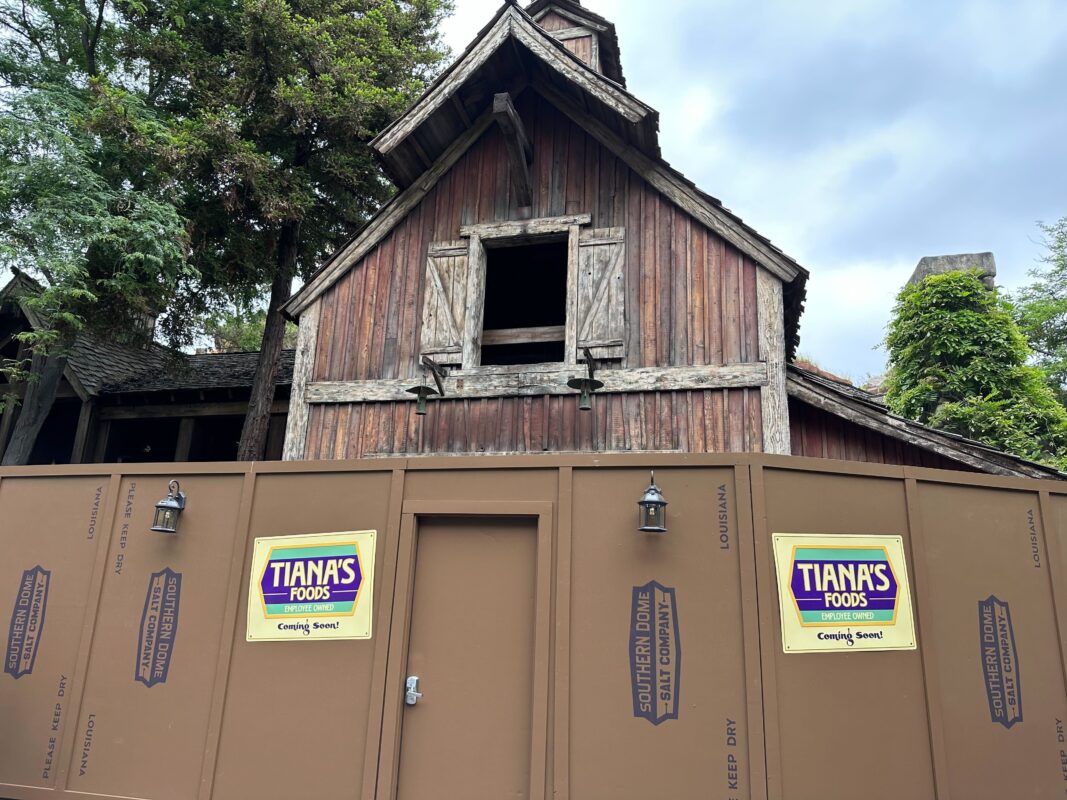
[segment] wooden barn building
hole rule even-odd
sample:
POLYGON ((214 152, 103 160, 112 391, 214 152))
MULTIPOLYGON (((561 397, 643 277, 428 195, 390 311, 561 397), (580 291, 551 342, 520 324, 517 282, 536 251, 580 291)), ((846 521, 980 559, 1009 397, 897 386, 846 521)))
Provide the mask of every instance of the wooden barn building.
POLYGON ((865 392, 789 365, 795 354, 808 271, 663 160, 658 143, 658 113, 626 90, 614 25, 573 0, 537 0, 525 8, 508 2, 421 98, 371 143, 398 194, 291 299, 285 310, 300 326, 285 445, 286 459, 333 459, 433 454, 580 452, 765 452, 1044 477, 1057 472, 894 416, 865 392), (585 412, 574 380, 588 376, 587 353, 600 386, 585 412), (416 414, 412 389, 439 387, 431 368, 437 367, 444 396, 431 396, 425 415, 416 414))

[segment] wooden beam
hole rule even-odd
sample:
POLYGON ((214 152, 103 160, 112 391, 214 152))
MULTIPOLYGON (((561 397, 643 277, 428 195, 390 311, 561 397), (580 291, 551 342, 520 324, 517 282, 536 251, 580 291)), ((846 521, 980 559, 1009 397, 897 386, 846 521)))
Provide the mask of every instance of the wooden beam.
POLYGON ((462 101, 457 93, 452 95, 451 101, 465 127, 469 128, 473 124, 464 106, 462 101))
POLYGON ((64 376, 78 398, 85 402, 90 399, 90 395, 77 376, 69 360, 64 371, 64 376))
POLYGON ((96 402, 92 399, 83 402, 81 406, 72 450, 70 464, 77 464, 87 463, 89 454, 88 448, 96 422, 96 402))
POLYGON ((549 35, 558 41, 565 41, 573 39, 594 36, 596 35, 591 28, 578 26, 554 31, 548 31, 549 35))
POLYGON ((106 419, 102 419, 97 427, 95 440, 92 452, 92 463, 101 463, 106 456, 108 443, 110 432, 111 421, 106 419))
POLYGON ((484 330, 482 336, 482 345, 505 345, 564 341, 565 331, 565 326, 560 325, 556 326, 548 326, 502 329, 484 330))
MULTIPOLYGON (((71 385, 65 382, 61 382, 56 392, 56 399, 62 399, 81 398, 71 385)), ((16 396, 21 400, 26 396, 27 386, 25 382, 12 385, 7 385, 3 392, 16 396)))
POLYGON ((175 462, 187 462, 189 459, 195 423, 195 418, 191 417, 184 417, 180 420, 174 459, 175 462))
POLYGON ((761 387, 761 412, 763 428, 763 453, 791 455, 789 414, 786 384, 786 364, 783 293, 781 280, 761 267, 757 267, 757 305, 760 358, 767 364, 768 383, 761 387))
POLYGON ((724 208, 710 201, 672 169, 652 159, 623 141, 617 134, 546 82, 538 81, 533 87, 561 111, 623 161, 641 177, 674 204, 762 266, 787 282, 792 282, 804 270, 774 247, 763 241, 724 208))
POLYGON ((429 170, 433 165, 433 161, 428 154, 422 145, 418 142, 417 137, 413 136, 409 138, 408 142, 416 154, 422 166, 422 170, 429 170))
POLYGON ((487 257, 479 235, 471 235, 469 241, 468 268, 464 325, 464 330, 460 331, 462 338, 462 351, 461 362, 462 366, 469 369, 480 365, 481 353, 481 338, 484 316, 487 257))
POLYGON ((301 460, 304 456, 309 410, 306 395, 306 389, 311 380, 316 351, 320 312, 322 303, 317 301, 300 317, 293 378, 290 395, 289 410, 282 456, 283 460, 301 460))
POLYGON ((507 136, 514 139, 523 160, 527 165, 532 164, 534 157, 532 146, 526 133, 524 125, 513 103, 510 93, 505 92, 494 94, 493 109, 494 118, 507 136))
MULTIPOLYGON (((539 22, 543 17, 549 13, 554 13, 575 23, 576 25, 587 26, 596 30, 604 32, 608 31, 608 27, 594 20, 581 17, 567 10, 555 5, 552 5, 547 7, 532 18, 539 22)), ((559 32, 547 32, 550 34, 559 32)))
POLYGON ((578 224, 568 226, 568 246, 565 331, 564 344, 564 360, 567 365, 577 365, 577 329, 579 266, 580 228, 578 224))
POLYGON ((18 405, 9 398, 5 403, 3 412, 0 415, 0 460, 2 460, 8 441, 19 411, 18 405))
POLYGON ((511 238, 552 234, 569 234, 571 226, 589 225, 591 221, 591 214, 579 214, 566 216, 542 218, 528 220, 466 225, 460 228, 460 236, 465 237, 476 236, 483 240, 498 238, 511 238))
MULTIPOLYGON (((602 394, 660 391, 676 391, 760 387, 767 383, 766 365, 761 362, 720 366, 649 368, 600 371, 597 376, 605 382, 602 394)), ((450 371, 447 387, 449 400, 500 397, 558 395, 575 394, 566 384, 572 378, 585 376, 584 367, 561 368, 559 363, 515 366, 483 367, 450 371)), ((412 396, 406 392, 411 385, 411 379, 353 382, 318 382, 309 384, 306 394, 307 403, 315 404, 411 401, 412 396)))
POLYGON ((516 194, 517 206, 530 208, 533 202, 532 183, 529 167, 533 160, 533 151, 522 121, 514 107, 511 97, 508 93, 499 93, 494 95, 493 106, 493 116, 504 136, 512 181, 516 194))
MULTIPOLYGON (((129 405, 107 406, 100 409, 98 418, 105 420, 153 419, 162 418, 216 416, 242 416, 248 411, 248 401, 233 401, 229 402, 186 403, 143 405, 129 405)), ((290 401, 276 399, 271 405, 271 413, 286 413, 290 401)))

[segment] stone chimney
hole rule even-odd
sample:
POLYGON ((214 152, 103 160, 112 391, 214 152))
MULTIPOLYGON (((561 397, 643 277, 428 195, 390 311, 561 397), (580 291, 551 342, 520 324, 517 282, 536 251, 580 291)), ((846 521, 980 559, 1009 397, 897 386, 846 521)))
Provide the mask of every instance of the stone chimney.
POLYGON ((921 258, 907 284, 917 283, 927 277, 954 271, 977 269, 981 272, 983 283, 990 289, 994 288, 997 271, 994 255, 991 251, 982 253, 930 256, 921 258))

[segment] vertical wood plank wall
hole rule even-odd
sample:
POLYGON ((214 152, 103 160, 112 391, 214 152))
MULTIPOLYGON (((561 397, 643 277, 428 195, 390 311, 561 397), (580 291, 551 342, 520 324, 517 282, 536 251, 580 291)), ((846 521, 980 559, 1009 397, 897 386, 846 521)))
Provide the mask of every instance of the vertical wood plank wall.
MULTIPOLYGON (((612 154, 533 91, 527 89, 516 101, 534 149, 532 172, 534 218, 589 212, 594 228, 626 228, 626 344, 623 368, 758 362, 757 265, 665 199, 612 154)), ((416 419, 411 403, 312 405, 304 458, 329 459, 371 454, 449 452, 539 452, 543 450, 686 450, 694 452, 758 451, 762 449, 760 390, 737 389, 597 396, 595 413, 578 415, 577 396, 434 402, 428 415, 416 419)), ((503 139, 494 125, 389 236, 322 296, 312 381, 355 381, 418 377, 417 358, 425 260, 429 242, 456 240, 461 225, 518 219, 503 139)))
POLYGON ((978 471, 967 465, 868 429, 797 400, 789 399, 789 409, 792 455, 894 465, 915 466, 963 471, 978 471))
POLYGON ((554 12, 549 12, 540 18, 538 24, 547 31, 551 32, 565 29, 575 27, 576 23, 554 12))
POLYGON ((515 397, 434 402, 426 416, 416 417, 411 403, 336 404, 313 406, 306 448, 309 459, 347 459, 401 453, 478 453, 603 452, 641 450, 696 452, 759 452, 762 427, 759 389, 597 394, 592 412, 580 412, 574 396, 515 397))

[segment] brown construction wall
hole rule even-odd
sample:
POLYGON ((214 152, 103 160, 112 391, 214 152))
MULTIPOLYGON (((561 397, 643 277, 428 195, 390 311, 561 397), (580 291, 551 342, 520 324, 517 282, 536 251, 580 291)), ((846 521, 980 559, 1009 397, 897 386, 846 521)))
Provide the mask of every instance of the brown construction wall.
POLYGON ((0 469, 0 615, 9 644, 26 582, 48 590, 34 601, 33 647, 13 654, 21 675, 0 672, 0 798, 129 797, 172 800, 502 797, 585 799, 789 798, 794 799, 1059 797, 1065 791, 1067 494, 1062 484, 813 459, 683 454, 457 458, 203 466, 178 476, 173 465, 0 469), (772 533, 902 536, 918 635, 918 649, 889 652, 784 653, 771 542, 772 533), (373 633, 370 640, 247 642, 245 626, 252 547, 259 536, 375 530, 373 633), (996 723, 987 683, 980 604, 992 596, 1009 608, 1018 704, 1010 725, 996 723), (137 679, 147 591, 160 575, 180 575, 180 601, 167 658, 150 685, 137 679), (640 710, 629 635, 640 592, 656 590, 657 662, 665 664, 653 712, 640 710), (668 502, 666 535, 638 534, 635 503, 652 468, 668 502), (153 508, 174 476, 189 498, 177 535, 150 533, 153 508), (414 707, 403 704, 404 678, 419 674, 424 697, 414 707))

